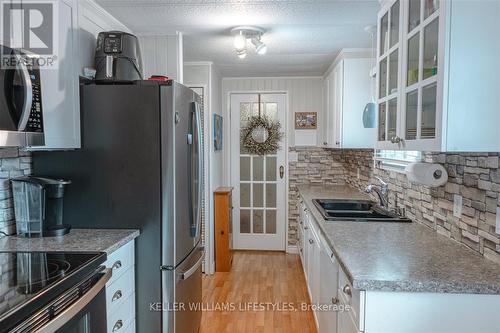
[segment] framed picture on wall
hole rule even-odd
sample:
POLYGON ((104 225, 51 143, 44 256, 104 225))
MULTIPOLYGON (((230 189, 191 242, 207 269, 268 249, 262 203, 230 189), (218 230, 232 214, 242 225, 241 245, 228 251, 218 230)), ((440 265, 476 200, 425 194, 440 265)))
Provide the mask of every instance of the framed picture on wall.
POLYGON ((317 113, 315 112, 296 112, 295 115, 295 129, 316 129, 317 127, 317 113))
POLYGON ((214 146, 214 150, 217 151, 221 151, 223 148, 223 117, 217 114, 213 114, 213 121, 214 127, 213 125, 214 146))

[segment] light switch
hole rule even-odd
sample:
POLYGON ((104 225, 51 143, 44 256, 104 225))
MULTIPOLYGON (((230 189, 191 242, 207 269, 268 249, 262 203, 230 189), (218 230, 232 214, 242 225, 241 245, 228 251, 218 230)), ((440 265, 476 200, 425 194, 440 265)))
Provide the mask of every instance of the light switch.
POLYGON ((454 199, 453 214, 455 217, 460 218, 462 214, 462 196, 458 195, 454 195, 454 199))

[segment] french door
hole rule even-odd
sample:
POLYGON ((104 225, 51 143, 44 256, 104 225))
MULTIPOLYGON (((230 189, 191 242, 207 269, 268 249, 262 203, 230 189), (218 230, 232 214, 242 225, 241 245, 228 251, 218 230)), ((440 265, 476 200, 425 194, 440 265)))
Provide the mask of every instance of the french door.
POLYGON ((279 121, 281 125, 281 131, 286 133, 286 111, 285 94, 231 94, 231 183, 234 188, 233 193, 234 214, 233 225, 233 248, 238 249, 267 250, 285 250, 286 228, 286 168, 286 137, 282 140, 278 151, 262 156, 252 154, 243 147, 241 141, 241 129, 247 125, 250 116, 265 116, 274 121, 279 121))

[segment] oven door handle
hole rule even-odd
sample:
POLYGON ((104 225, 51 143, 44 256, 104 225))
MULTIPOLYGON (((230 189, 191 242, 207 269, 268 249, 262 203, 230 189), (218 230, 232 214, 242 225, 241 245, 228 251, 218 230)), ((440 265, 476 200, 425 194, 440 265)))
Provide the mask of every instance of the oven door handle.
POLYGON ((30 116, 33 100, 33 89, 31 79, 26 65, 23 60, 21 56, 19 56, 18 61, 21 72, 21 76, 23 81, 23 91, 24 97, 22 110, 18 126, 18 131, 25 131, 30 116))
POLYGON ((56 331, 62 327, 75 316, 96 297, 99 292, 104 288, 106 284, 110 279, 112 275, 112 269, 108 268, 103 270, 104 274, 91 289, 87 291, 84 295, 73 304, 45 325, 36 331, 38 333, 52 333, 56 331))

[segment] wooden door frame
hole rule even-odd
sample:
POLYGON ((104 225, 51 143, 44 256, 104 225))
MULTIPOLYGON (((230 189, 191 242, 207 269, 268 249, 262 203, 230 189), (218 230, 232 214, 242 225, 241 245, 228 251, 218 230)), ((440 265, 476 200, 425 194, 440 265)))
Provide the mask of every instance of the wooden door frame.
MULTIPOLYGON (((284 251, 288 253, 298 253, 298 250, 296 246, 292 247, 288 245, 289 235, 289 156, 289 142, 288 138, 289 132, 289 124, 290 116, 289 97, 290 95, 288 90, 272 90, 268 91, 256 90, 245 90, 241 91, 237 90, 231 90, 227 92, 226 101, 226 113, 229 119, 227 127, 229 130, 227 133, 228 140, 227 148, 231 144, 230 140, 231 136, 231 95, 240 94, 246 94, 250 95, 261 94, 285 94, 285 123, 283 126, 283 130, 285 134, 283 140, 283 145, 285 152, 285 231, 285 245, 284 251)), ((228 177, 230 185, 232 181, 231 155, 231 150, 230 148, 225 156, 227 159, 224 163, 228 168, 229 172, 228 177)))

